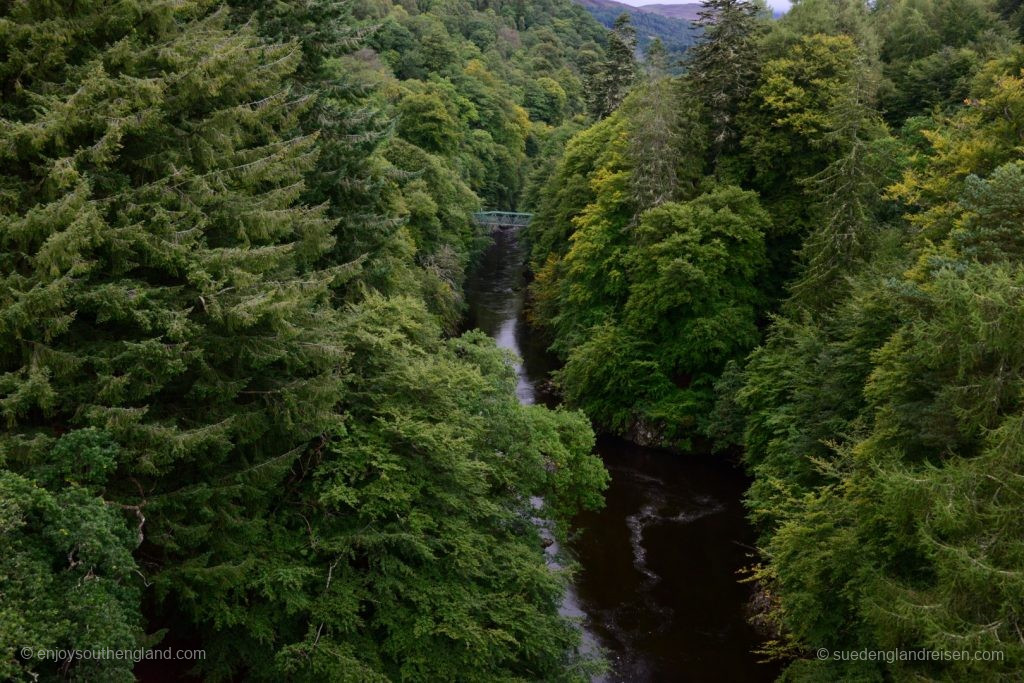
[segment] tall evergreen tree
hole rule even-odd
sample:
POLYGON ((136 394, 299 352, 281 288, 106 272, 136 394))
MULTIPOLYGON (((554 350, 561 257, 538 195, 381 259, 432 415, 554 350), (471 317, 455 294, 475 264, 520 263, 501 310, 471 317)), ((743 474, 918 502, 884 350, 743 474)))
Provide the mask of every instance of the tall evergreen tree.
MULTIPOLYGON (((109 480, 97 491, 103 503, 139 522, 138 581, 152 582, 160 618, 255 636, 270 620, 252 600, 287 590, 267 512, 282 500, 281 483, 308 443, 343 422, 336 410, 345 356, 328 294, 343 269, 318 270, 314 266, 335 242, 323 210, 297 204, 305 174, 316 163, 315 139, 297 126, 312 100, 285 86, 302 57, 295 45, 260 45, 250 28, 232 29, 227 11, 210 2, 70 3, 5 5, 0 68, 0 180, 4 209, 0 217, 0 395, 7 427, 0 439, 0 455, 6 467, 31 480, 44 481, 44 469, 76 454, 56 448, 60 434, 77 429, 102 429, 118 446, 109 480)), ((71 550, 89 539, 69 535, 62 543, 71 550)), ((212 666, 223 654, 211 649, 212 666)))
POLYGON ((709 130, 711 159, 715 162, 724 153, 733 150, 740 135, 735 120, 741 106, 756 86, 760 63, 756 40, 761 29, 758 4, 749 0, 703 0, 697 23, 703 30, 702 40, 688 51, 687 76, 695 95, 705 108, 709 130))
POLYGON ((790 286, 796 300, 814 307, 837 300, 835 287, 840 286, 842 277, 849 274, 855 262, 867 254, 872 239, 879 228, 882 189, 892 178, 896 166, 894 144, 872 103, 872 98, 876 90, 873 73, 861 63, 831 106, 829 130, 823 135, 818 147, 834 147, 837 155, 823 170, 801 181, 814 205, 813 215, 816 220, 800 248, 801 273, 790 286))
POLYGON ((605 57, 588 84, 590 109, 593 116, 599 119, 608 116, 619 106, 632 87, 637 77, 636 50, 636 36, 628 15, 624 12, 615 21, 609 34, 605 57))
POLYGON ((304 202, 313 205, 325 204, 328 215, 335 221, 335 245, 326 258, 327 262, 342 263, 361 258, 368 260, 364 268, 364 278, 381 287, 393 286, 394 280, 381 276, 380 261, 400 224, 394 215, 395 194, 386 172, 376 161, 374 153, 386 137, 393 123, 369 96, 367 85, 345 73, 337 65, 337 58, 360 48, 373 27, 355 20, 350 0, 310 0, 288 3, 267 3, 256 0, 231 0, 233 22, 240 27, 251 21, 263 37, 274 43, 297 41, 303 57, 288 80, 292 90, 312 99, 299 122, 304 133, 317 135, 320 153, 307 175, 304 202))
POLYGON ((637 97, 636 110, 630 122, 628 157, 631 168, 630 185, 637 214, 674 199, 692 197, 702 176, 706 134, 700 120, 700 108, 679 79, 652 76, 651 81, 643 86, 637 97))

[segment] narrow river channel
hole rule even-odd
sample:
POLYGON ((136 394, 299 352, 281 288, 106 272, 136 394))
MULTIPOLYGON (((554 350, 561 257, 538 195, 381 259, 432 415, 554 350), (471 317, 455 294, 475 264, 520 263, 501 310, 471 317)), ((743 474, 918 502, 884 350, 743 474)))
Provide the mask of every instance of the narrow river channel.
MULTIPOLYGON (((751 536, 740 501, 746 484, 743 474, 718 458, 645 449, 615 438, 601 437, 597 449, 612 477, 604 508, 600 512, 580 514, 575 523, 579 530, 568 549, 581 568, 563 606, 563 613, 582 618, 586 646, 603 648, 612 668, 601 681, 771 681, 779 671, 774 665, 758 664, 756 635, 745 619, 749 588, 737 582, 737 570, 749 562, 751 536)), ((521 402, 553 405, 557 399, 544 390, 552 361, 523 319, 525 260, 516 229, 495 230, 494 239, 467 285, 468 328, 479 328, 519 356, 517 393, 521 402)))

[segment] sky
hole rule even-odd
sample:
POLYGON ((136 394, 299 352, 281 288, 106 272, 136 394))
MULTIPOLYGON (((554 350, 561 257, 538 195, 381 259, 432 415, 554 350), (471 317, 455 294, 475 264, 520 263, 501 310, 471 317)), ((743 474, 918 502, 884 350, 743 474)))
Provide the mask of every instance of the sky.
MULTIPOLYGON (((618 0, 633 6, 639 6, 647 4, 682 4, 688 2, 699 2, 699 0, 618 0)), ((777 11, 787 11, 790 6, 790 0, 767 0, 767 4, 777 11)))

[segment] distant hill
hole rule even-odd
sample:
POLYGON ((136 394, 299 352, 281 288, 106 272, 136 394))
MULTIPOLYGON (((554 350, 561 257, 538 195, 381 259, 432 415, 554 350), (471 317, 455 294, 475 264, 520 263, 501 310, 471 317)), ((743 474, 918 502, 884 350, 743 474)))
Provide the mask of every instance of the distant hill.
POLYGON ((654 4, 646 5, 636 8, 644 12, 652 13, 671 18, 682 19, 688 21, 695 21, 701 8, 701 3, 684 3, 680 4, 654 4))
POLYGON ((613 0, 575 0, 589 10, 596 8, 603 10, 614 10, 620 13, 624 11, 629 12, 642 12, 677 19, 681 19, 691 22, 696 20, 701 7, 700 3, 649 4, 637 7, 632 6, 613 0))
POLYGON ((691 23, 700 7, 700 3, 648 5, 640 7, 633 7, 614 0, 575 0, 602 24, 610 28, 617 17, 623 13, 628 14, 637 32, 638 46, 641 53, 646 53, 647 47, 654 38, 660 38, 668 51, 671 61, 675 62, 681 59, 685 50, 696 42, 701 30, 691 23))

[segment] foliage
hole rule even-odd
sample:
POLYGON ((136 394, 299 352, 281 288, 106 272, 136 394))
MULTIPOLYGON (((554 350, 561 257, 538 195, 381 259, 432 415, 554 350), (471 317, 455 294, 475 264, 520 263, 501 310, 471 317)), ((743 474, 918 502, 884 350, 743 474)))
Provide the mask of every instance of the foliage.
POLYGON ((581 415, 520 405, 514 395, 515 374, 509 361, 479 332, 442 342, 434 320, 417 300, 374 296, 347 311, 346 342, 353 358, 343 406, 351 425, 325 443, 312 480, 294 484, 308 490, 303 508, 279 510, 280 522, 296 532, 295 544, 309 569, 294 576, 304 598, 289 603, 290 616, 278 636, 288 645, 273 653, 257 647, 240 655, 268 678, 281 675, 304 680, 352 680, 523 679, 538 671, 551 680, 580 680, 589 665, 574 654, 580 632, 557 614, 566 577, 547 570, 530 499, 542 496, 549 502, 548 514, 560 520, 580 505, 596 506, 607 475, 590 452, 594 439, 581 415))
POLYGON ((674 66, 682 61, 687 50, 697 43, 700 33, 699 29, 692 23, 683 19, 664 16, 638 8, 624 6, 605 6, 600 3, 583 0, 582 4, 595 19, 608 29, 613 28, 615 21, 622 13, 626 13, 637 32, 637 50, 649 61, 652 48, 656 43, 662 45, 667 52, 667 61, 674 66))
POLYGON ((596 67, 587 83, 589 111, 595 119, 604 118, 613 112, 627 95, 637 76, 637 68, 635 60, 636 42, 636 32, 630 21, 629 14, 622 13, 616 19, 609 34, 608 43, 604 60, 596 67))
POLYGON ((688 449, 709 435, 719 450, 740 447, 753 481, 745 499, 760 540, 753 576, 769 599, 759 621, 778 629, 766 652, 790 658, 786 680, 1019 680, 1024 667, 1021 637, 1024 362, 1024 200, 1024 52, 1017 0, 804 0, 774 23, 755 1, 707 0, 685 74, 672 75, 668 54, 653 40, 641 70, 628 17, 607 32, 569 0, 373 0, 0 3, 0 493, 0 678, 19 680, 131 680, 128 660, 57 662, 21 656, 20 649, 130 649, 197 642, 208 654, 190 673, 211 680, 586 680, 597 666, 581 649, 579 627, 558 614, 569 573, 546 565, 537 514, 563 537, 576 510, 599 505, 606 480, 588 420, 642 443, 688 449), (513 360, 477 331, 458 336, 464 276, 487 240, 471 219, 480 207, 532 209, 530 314, 565 364, 554 376, 572 410, 519 405, 513 360), (826 661, 806 656, 816 650, 998 650, 1002 660, 826 661))
POLYGON ((628 155, 631 168, 631 182, 634 205, 641 211, 674 199, 691 197, 695 194, 702 175, 703 165, 699 152, 705 146, 706 130, 699 117, 700 107, 686 91, 680 92, 681 83, 655 72, 651 76, 651 82, 637 92, 636 112, 633 120, 628 155), (666 154, 666 150, 686 150, 683 154, 666 154))
POLYGON ((945 109, 960 103, 968 96, 971 78, 983 61, 1005 44, 1005 29, 992 10, 992 3, 981 0, 894 0, 880 4, 875 13, 876 30, 881 38, 881 56, 884 62, 883 74, 891 81, 891 87, 885 92, 882 105, 891 121, 899 121, 916 114, 945 109))
POLYGON ((749 166, 748 180, 760 193, 778 228, 778 237, 769 244, 773 280, 765 284, 775 297, 796 271, 804 271, 792 287, 807 300, 813 299, 823 285, 833 285, 838 268, 861 255, 880 207, 876 200, 896 156, 887 130, 873 105, 877 82, 861 50, 848 35, 816 34, 795 39, 781 57, 767 61, 762 68, 760 84, 753 92, 743 115, 745 163, 749 166), (792 254, 798 249, 801 263, 793 261, 792 254))
POLYGON ((706 3, 704 39, 690 54, 690 72, 673 81, 654 69, 609 117, 571 139, 540 198, 537 221, 531 228, 534 312, 566 364, 557 376, 568 401, 583 408, 599 425, 644 443, 683 446, 696 435, 710 435, 719 450, 740 447, 753 481, 745 500, 759 535, 760 558, 752 573, 766 599, 757 621, 776 630, 764 653, 788 659, 784 680, 1018 680, 1024 670, 1020 610, 1022 595, 1021 496, 1022 280, 1024 168, 1021 157, 1024 52, 1009 37, 1019 30, 1019 3, 896 0, 869 4, 842 0, 805 0, 771 26, 761 23, 754 4, 715 1, 706 3), (847 662, 814 658, 817 650, 925 650, 951 655, 930 660, 847 662), (995 651, 996 661, 951 656, 962 651, 995 651))
POLYGON ((628 214, 615 213, 624 203, 621 173, 596 177, 597 201, 578 218, 571 248, 562 262, 556 297, 562 302, 552 323, 556 348, 564 351, 568 362, 559 377, 570 403, 581 406, 600 424, 621 433, 654 432, 665 443, 681 443, 692 437, 712 398, 712 382, 727 361, 745 353, 757 341, 756 316, 759 295, 754 284, 764 260, 764 235, 770 221, 753 194, 733 187, 715 188, 686 203, 666 202, 641 214, 637 226, 628 229, 628 214))
POLYGON ((583 53, 600 32, 583 12, 560 2, 513 17, 473 11, 477 25, 457 25, 456 3, 413 13, 390 3, 181 2, 13 4, 0 5, 0 404, 0 521, 7 551, 0 563, 0 677, 18 679, 130 680, 127 660, 62 662, 20 658, 19 648, 138 649, 159 643, 199 645, 207 653, 191 673, 211 680, 584 679, 593 665, 578 653, 579 627, 557 613, 567 577, 547 567, 530 499, 542 496, 560 534, 577 508, 598 505, 607 474, 591 452, 593 434, 581 414, 518 405, 510 361, 479 334, 445 339, 460 317, 462 276, 482 242, 469 217, 481 199, 512 204, 527 167, 527 140, 538 143, 550 133, 509 96, 495 73, 515 73, 520 84, 543 74, 565 87, 561 115, 583 109, 578 73, 552 47, 583 53), (409 36, 424 38, 416 54, 387 52, 409 36))
POLYGON ((563 153, 549 173, 545 182, 538 181, 538 203, 534 217, 529 227, 527 236, 531 249, 531 265, 537 272, 549 255, 562 255, 567 249, 572 222, 595 197, 590 179, 598 168, 613 168, 623 162, 625 138, 622 115, 615 115, 577 133, 565 145, 563 153))
MULTIPOLYGON (((1019 599, 1020 531, 1009 509, 1017 506, 1019 386, 1022 369, 1018 352, 1020 271, 1014 226, 1020 225, 1021 170, 1014 157, 1013 112, 1021 97, 1015 77, 996 78, 978 106, 966 107, 925 136, 932 143, 891 192, 906 202, 913 233, 895 234, 874 249, 868 264, 852 270, 855 283, 834 313, 777 320, 770 342, 753 356, 738 401, 750 411, 746 439, 748 459, 756 478, 748 498, 753 513, 763 526, 765 555, 771 559, 783 624, 803 647, 998 651, 1002 661, 898 662, 860 666, 859 676, 1013 679, 1020 673, 1019 619, 1012 606, 1019 599)), ((835 663, 804 662, 792 669, 794 678, 810 680, 844 675, 835 663)))
MULTIPOLYGON (((173 8, 119 6, 98 24, 95 7, 75 5, 64 10, 63 21, 77 32, 55 63, 13 60, 4 76, 4 165, 5 211, 0 227, 4 249, 3 321, 0 334, 4 415, 9 427, 0 444, 8 468, 27 474, 64 430, 93 427, 107 431, 125 453, 105 499, 146 509, 145 554, 144 575, 184 611, 215 623, 249 600, 246 592, 219 579, 248 564, 252 578, 273 570, 252 558, 250 549, 269 543, 265 516, 279 483, 306 440, 341 422, 334 410, 344 353, 336 343, 335 320, 328 304, 329 288, 346 268, 311 269, 334 240, 322 210, 296 204, 304 174, 316 160, 312 138, 293 132, 307 100, 290 98, 285 81, 300 59, 293 46, 260 45, 249 31, 231 30, 226 12, 188 4, 173 8)), ((53 26, 22 10, 8 35, 8 52, 25 56, 53 26)))
MULTIPOLYGON (((121 454, 107 433, 89 428, 69 432, 56 441, 32 480, 8 469, 0 469, 0 530, 4 539, 4 552, 0 562, 0 592, 4 597, 0 610, 1 675, 8 680, 52 675, 52 663, 40 657, 38 650, 103 650, 107 648, 139 651, 145 644, 139 607, 140 593, 137 564, 132 554, 140 540, 121 507, 103 499, 101 493, 121 454), (30 647, 39 658, 19 662, 21 648, 30 647)), ((78 663, 73 673, 83 680, 133 681, 131 660, 95 659, 78 663)))
POLYGON ((756 38, 761 28, 758 17, 759 5, 748 0, 704 0, 697 23, 702 30, 702 40, 687 53, 687 79, 692 85, 697 100, 701 102, 707 111, 712 157, 715 161, 722 153, 731 151, 739 136, 735 121, 741 104, 745 101, 755 83, 760 58, 757 47, 756 38))

